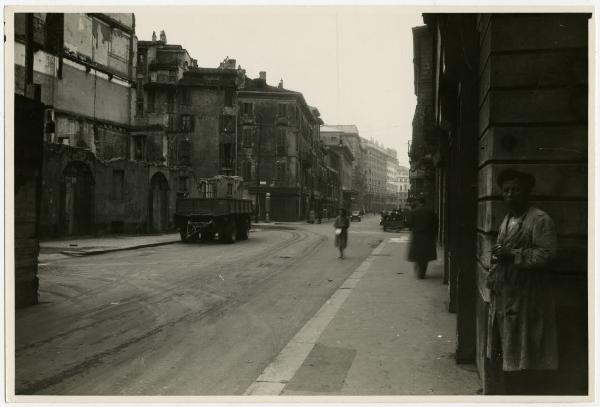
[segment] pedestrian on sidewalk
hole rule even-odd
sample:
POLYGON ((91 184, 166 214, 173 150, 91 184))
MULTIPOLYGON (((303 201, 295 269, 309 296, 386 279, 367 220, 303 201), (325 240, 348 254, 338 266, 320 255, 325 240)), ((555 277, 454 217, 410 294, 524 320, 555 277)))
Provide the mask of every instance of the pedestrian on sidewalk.
POLYGON ((558 368, 557 330, 554 298, 548 282, 549 266, 556 253, 556 233, 554 223, 550 216, 543 211, 530 205, 529 199, 536 180, 532 175, 512 169, 506 169, 499 174, 497 182, 509 211, 501 223, 496 245, 492 249, 492 263, 486 284, 491 291, 488 324, 487 358, 491 359, 498 375, 504 383, 503 394, 549 394, 553 387, 550 381, 552 371, 558 368))
POLYGON ((428 262, 437 259, 436 245, 437 235, 437 218, 436 214, 425 206, 426 201, 421 196, 417 201, 413 209, 408 218, 408 225, 411 229, 411 238, 408 253, 408 261, 414 262, 414 270, 415 274, 418 279, 424 279, 427 272, 428 262))
POLYGON ((340 208, 338 217, 334 220, 335 236, 335 246, 338 247, 340 253, 339 258, 342 259, 344 258, 344 250, 346 247, 348 238, 347 231, 350 225, 349 219, 347 217, 347 213, 344 208, 340 208))

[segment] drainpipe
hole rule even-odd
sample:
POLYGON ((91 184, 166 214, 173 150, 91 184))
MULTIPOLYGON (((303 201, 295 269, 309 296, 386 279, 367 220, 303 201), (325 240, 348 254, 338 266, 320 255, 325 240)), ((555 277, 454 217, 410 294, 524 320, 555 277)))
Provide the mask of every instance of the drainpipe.
POLYGON ((259 223, 259 212, 260 202, 259 198, 260 176, 260 163, 261 155, 262 123, 262 118, 260 114, 257 115, 258 133, 258 139, 257 141, 258 145, 257 149, 256 166, 256 189, 255 198, 256 202, 255 213, 255 223, 259 223))
POLYGON ((238 166, 238 110, 237 99, 235 105, 234 103, 235 113, 235 162, 234 175, 237 176, 238 166))

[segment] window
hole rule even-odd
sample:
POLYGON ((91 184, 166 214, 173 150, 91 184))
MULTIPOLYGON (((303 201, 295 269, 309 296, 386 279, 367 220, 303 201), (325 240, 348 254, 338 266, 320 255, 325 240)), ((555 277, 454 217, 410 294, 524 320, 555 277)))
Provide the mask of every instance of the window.
POLYGON ((124 170, 113 170, 113 182, 112 195, 112 199, 116 201, 122 201, 124 197, 124 170))
POLYGON ((232 107, 233 105, 233 94, 234 96, 233 90, 229 89, 227 89, 225 90, 224 101, 224 106, 227 107, 232 107))
POLYGON ((276 171, 277 183, 280 185, 285 185, 287 182, 286 163, 284 162, 278 162, 276 165, 276 171))
POLYGON ((155 110, 155 93, 153 90, 149 90, 151 91, 148 91, 148 99, 147 108, 148 112, 154 112, 155 110))
POLYGON ((174 113, 175 107, 175 94, 173 91, 169 91, 168 93, 167 100, 167 113, 174 113))
POLYGON ((285 117, 286 115, 287 104, 283 103, 280 103, 278 106, 278 116, 281 117, 285 117))
POLYGON ((137 161, 141 161, 145 160, 145 136, 141 135, 137 135, 139 136, 134 136, 133 141, 134 141, 133 146, 133 159, 137 161))
POLYGON ((187 192, 188 190, 188 177, 186 176, 180 176, 178 179, 178 190, 181 192, 187 192))
POLYGON ((169 72, 169 83, 175 83, 177 80, 177 72, 172 70, 170 71, 169 72))
POLYGON ((181 103, 184 105, 191 105, 191 91, 189 90, 190 89, 185 88, 181 89, 181 103))
POLYGON ((286 129, 284 128, 279 128, 278 131, 276 148, 277 150, 277 155, 287 155, 287 146, 286 129))
POLYGON ((142 117, 144 114, 144 101, 143 99, 139 99, 137 100, 136 109, 136 115, 142 117))
POLYGON ((227 186, 227 196, 232 196, 233 194, 233 185, 232 183, 228 183, 227 186))
POLYGON ((167 125, 168 129, 172 131, 176 130, 176 116, 173 114, 169 114, 168 117, 168 121, 167 125))
POLYGON ((253 141, 253 129, 251 128, 244 128, 242 131, 242 145, 245 147, 252 147, 253 141))
POLYGON ((243 114, 246 115, 253 115, 253 104, 251 103, 243 103, 243 114))
POLYGON ((253 166, 251 161, 244 161, 242 165, 242 178, 246 181, 250 181, 252 178, 252 168, 253 166))
POLYGON ((181 115, 180 119, 181 131, 192 131, 193 129, 193 116, 189 115, 181 115))
POLYGON ((231 143, 222 143, 221 146, 221 167, 224 169, 229 169, 233 168, 233 159, 234 151, 233 144, 231 143))
POLYGON ((190 140, 189 140, 184 139, 179 142, 178 149, 178 161, 179 165, 191 165, 191 150, 192 146, 190 140))

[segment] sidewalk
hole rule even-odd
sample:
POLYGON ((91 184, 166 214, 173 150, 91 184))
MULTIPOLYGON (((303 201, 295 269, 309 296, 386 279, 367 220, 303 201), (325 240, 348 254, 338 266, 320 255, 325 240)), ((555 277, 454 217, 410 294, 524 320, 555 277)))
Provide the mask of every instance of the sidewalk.
POLYGON ((42 263, 51 259, 62 258, 66 256, 84 256, 131 249, 157 246, 175 243, 181 241, 179 233, 170 233, 168 234, 146 235, 112 235, 99 237, 85 236, 65 239, 40 241, 40 247, 39 262, 42 263))
POLYGON ((481 386, 475 365, 457 365, 454 358, 456 342, 456 327, 455 316, 447 311, 447 285, 442 284, 443 269, 440 261, 431 263, 425 280, 417 280, 412 271, 412 264, 405 261, 408 233, 401 233, 387 237, 344 283, 314 317, 298 333, 273 362, 247 391, 247 395, 350 395, 359 396, 380 395, 475 395, 481 386))

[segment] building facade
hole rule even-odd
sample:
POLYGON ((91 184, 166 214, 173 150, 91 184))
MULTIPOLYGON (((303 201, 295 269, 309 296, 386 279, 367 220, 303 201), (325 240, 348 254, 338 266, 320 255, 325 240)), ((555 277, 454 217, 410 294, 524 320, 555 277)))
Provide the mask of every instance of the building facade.
POLYGON ((362 138, 361 141, 366 150, 365 167, 367 191, 365 198, 367 212, 375 213, 387 210, 388 201, 387 194, 388 173, 387 170, 388 154, 384 148, 373 141, 362 138))
POLYGON ((423 194, 440 217, 440 238, 444 248, 445 278, 449 285, 449 309, 457 314, 457 362, 476 361, 485 394, 502 394, 502 377, 486 360, 487 320, 490 295, 485 283, 490 264, 490 254, 501 220, 506 212, 495 179, 501 170, 510 167, 530 173, 537 179, 532 198, 534 205, 547 212, 556 224, 558 236, 558 255, 551 267, 551 278, 557 309, 559 368, 548 380, 548 389, 559 394, 584 394, 588 393, 587 260, 587 184, 588 14, 424 14, 426 26, 413 29, 415 44, 415 88, 419 102, 415 115, 411 153, 411 196, 423 194), (412 174, 421 170, 420 179, 412 174), (423 178, 422 185, 412 183, 423 178))
POLYGON ((323 171, 324 154, 320 140, 319 126, 322 122, 316 110, 309 107, 301 93, 285 89, 282 82, 276 87, 267 84, 265 72, 261 72, 258 79, 246 79, 244 85, 238 89, 237 96, 238 120, 238 145, 237 156, 238 174, 244 178, 250 194, 254 196, 258 218, 264 218, 266 206, 265 202, 266 194, 270 193, 270 218, 278 220, 306 220, 311 210, 321 214, 324 204, 324 200, 328 193, 323 179, 326 175, 323 171))
POLYGON ((386 210, 391 210, 400 208, 400 191, 399 172, 400 170, 396 150, 387 147, 385 150, 387 154, 386 169, 387 175, 386 190, 386 210))
POLYGON ((353 175, 353 165, 355 160, 351 149, 349 140, 343 135, 343 132, 331 132, 327 126, 321 126, 321 139, 329 155, 331 166, 338 171, 340 188, 338 199, 339 207, 344 208, 348 211, 359 209, 357 202, 357 196, 356 192, 353 188, 354 184, 353 175))
POLYGON ((325 125, 321 127, 321 134, 330 136, 334 138, 343 138, 350 149, 353 158, 352 167, 352 180, 351 205, 353 210, 365 210, 366 182, 365 168, 366 150, 362 143, 358 128, 354 125, 325 125))
POLYGON ((28 81, 39 86, 40 99, 45 107, 45 127, 43 194, 41 204, 40 235, 45 237, 113 232, 140 232, 152 229, 152 213, 162 212, 152 207, 152 179, 157 172, 162 172, 168 183, 170 176, 162 161, 138 163, 131 161, 132 132, 134 124, 136 92, 135 81, 136 55, 135 20, 133 14, 34 13, 15 15, 15 81, 17 94, 25 94, 25 85, 28 81))
POLYGON ((399 201, 399 205, 403 210, 407 208, 407 204, 408 200, 410 184, 409 179, 409 168, 402 166, 398 166, 398 179, 399 201))

